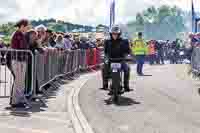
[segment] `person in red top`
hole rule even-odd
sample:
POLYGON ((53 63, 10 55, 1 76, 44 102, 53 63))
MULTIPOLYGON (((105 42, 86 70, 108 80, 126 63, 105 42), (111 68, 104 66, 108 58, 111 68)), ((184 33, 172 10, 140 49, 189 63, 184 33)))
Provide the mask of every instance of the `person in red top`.
MULTIPOLYGON (((14 80, 13 87, 11 92, 10 105, 13 107, 26 107, 25 102, 26 99, 24 94, 25 84, 25 83, 26 63, 26 52, 13 52, 11 56, 12 57, 11 62, 12 69, 14 76, 14 80)), ((11 48, 17 50, 24 50, 28 49, 28 45, 25 38, 25 33, 27 32, 29 25, 29 24, 28 20, 23 19, 16 23, 17 30, 14 33, 11 40, 11 48)))
POLYGON ((27 45, 25 37, 24 33, 25 34, 28 30, 29 24, 28 20, 20 20, 15 26, 18 28, 17 31, 15 31, 12 37, 11 42, 11 48, 16 49, 26 49, 28 48, 27 45))
POLYGON ((155 55, 156 57, 155 53, 156 55, 155 45, 155 41, 151 40, 149 43, 148 47, 149 53, 150 66, 151 65, 153 65, 155 61, 155 55))

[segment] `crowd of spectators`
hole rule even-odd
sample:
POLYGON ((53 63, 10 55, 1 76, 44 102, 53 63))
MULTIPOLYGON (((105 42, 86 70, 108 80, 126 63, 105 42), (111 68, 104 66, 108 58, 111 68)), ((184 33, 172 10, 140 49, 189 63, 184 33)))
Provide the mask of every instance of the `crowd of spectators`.
POLYGON ((183 63, 183 60, 188 59, 186 60, 190 60, 191 55, 190 54, 190 48, 186 48, 183 44, 183 47, 180 43, 180 40, 176 39, 175 41, 171 41, 167 40, 166 41, 160 40, 151 40, 147 42, 148 50, 149 51, 148 55, 148 59, 151 65, 154 64, 165 64, 165 61, 170 61, 171 64, 174 64, 183 63))
MULTIPOLYGON (((49 29, 43 25, 40 25, 36 27, 31 27, 31 26, 28 20, 23 19, 16 23, 15 27, 18 29, 13 33, 11 41, 10 46, 11 49, 20 50, 31 50, 33 54, 37 51, 40 53, 43 53, 51 49, 56 49, 70 51, 74 50, 81 49, 85 50, 93 48, 102 47, 103 45, 102 40, 98 39, 90 39, 86 37, 77 35, 73 36, 72 34, 68 33, 59 32, 53 31, 49 29)), ((17 57, 16 61, 15 59, 10 62, 10 69, 14 77, 14 82, 11 93, 10 104, 13 107, 24 107, 26 106, 25 97, 25 88, 29 88, 30 87, 30 83, 28 83, 28 86, 25 86, 24 82, 28 80, 29 82, 31 77, 32 64, 31 59, 28 63, 24 58, 21 58, 17 57)), ((0 39, 0 48, 6 47, 5 46, 2 39, 0 39)), ((36 93, 40 93, 39 90, 35 90, 39 92, 36 93)))

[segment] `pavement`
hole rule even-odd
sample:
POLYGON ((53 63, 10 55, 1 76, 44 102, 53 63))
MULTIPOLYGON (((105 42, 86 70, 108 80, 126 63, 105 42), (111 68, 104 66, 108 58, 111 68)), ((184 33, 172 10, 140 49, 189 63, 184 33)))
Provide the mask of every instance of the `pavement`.
POLYGON ((13 77, 10 71, 7 67, 8 66, 2 65, 0 65, 0 97, 2 97, 9 96, 10 94, 11 89, 12 87, 13 81, 13 77))
POLYGON ((155 65, 153 66, 145 66, 145 73, 149 76, 139 77, 134 72, 136 66, 132 66, 132 69, 130 85, 136 91, 123 95, 120 99, 120 104, 118 105, 108 103, 107 100, 110 98, 107 94, 108 92, 98 89, 102 87, 101 85, 101 74, 99 73, 93 76, 82 88, 79 95, 79 102, 83 113, 87 119, 90 125, 93 129, 95 133, 200 133, 200 108, 199 103, 200 99, 199 92, 200 83, 194 80, 189 76, 187 76, 187 66, 183 65, 155 65))
POLYGON ((66 81, 56 89, 52 89, 46 101, 47 106, 40 105, 39 103, 34 104, 32 109, 21 109, 13 110, 8 108, 9 99, 4 98, 0 98, 0 128, 2 133, 200 133, 200 108, 199 103, 200 99, 199 92, 200 84, 198 80, 194 80, 186 74, 189 69, 184 65, 154 65, 152 66, 146 65, 144 70, 147 76, 139 77, 134 72, 136 66, 132 66, 130 86, 136 91, 123 95, 120 99, 120 104, 116 105, 108 102, 109 97, 106 91, 100 90, 102 81, 101 80, 101 73, 99 72, 90 73, 81 75, 77 80, 71 81, 66 81))
POLYGON ((70 112, 71 108, 69 105, 69 97, 76 89, 80 88, 83 83, 87 81, 90 76, 88 75, 90 74, 84 74, 76 80, 72 81, 67 81, 69 80, 64 81, 65 83, 61 85, 59 85, 57 89, 53 89, 49 92, 49 96, 46 100, 45 98, 46 104, 48 106, 44 106, 38 102, 34 103, 32 108, 30 109, 10 109, 8 104, 10 99, 6 98, 0 98, 0 127, 1 133, 75 133, 77 125, 74 124, 72 116, 70 112))

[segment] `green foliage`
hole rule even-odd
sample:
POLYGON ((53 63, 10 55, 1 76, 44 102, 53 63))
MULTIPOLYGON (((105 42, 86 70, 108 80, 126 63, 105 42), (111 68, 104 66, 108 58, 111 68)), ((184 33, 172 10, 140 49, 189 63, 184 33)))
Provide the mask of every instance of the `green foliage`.
POLYGON ((65 28, 63 24, 57 23, 50 23, 46 26, 48 26, 48 28, 54 31, 59 32, 65 32, 65 28))
POLYGON ((6 24, 4 24, 0 25, 0 32, 6 35, 8 35, 12 34, 15 30, 14 24, 10 23, 6 24))
POLYGON ((142 31, 147 39, 151 39, 168 40, 175 40, 178 33, 184 31, 185 29, 185 24, 182 10, 175 6, 173 7, 172 7, 164 5, 156 9, 154 6, 148 8, 142 12, 137 14, 136 17, 135 21, 132 22, 128 24, 128 25, 130 32, 134 34, 136 32, 142 31))
POLYGON ((3 36, 4 43, 7 45, 9 45, 11 40, 11 36, 9 35, 4 37, 3 36))

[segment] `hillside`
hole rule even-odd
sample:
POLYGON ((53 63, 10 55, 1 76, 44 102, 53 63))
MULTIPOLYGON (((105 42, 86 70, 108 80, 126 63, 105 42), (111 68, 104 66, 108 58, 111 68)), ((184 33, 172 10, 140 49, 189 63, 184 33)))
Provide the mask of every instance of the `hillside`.
MULTIPOLYGON (((49 28, 50 29, 56 32, 91 32, 95 30, 101 30, 101 27, 105 27, 107 26, 99 25, 96 27, 88 26, 86 25, 74 24, 67 22, 57 20, 53 19, 47 19, 45 20, 33 20, 31 21, 31 25, 34 27, 39 25, 42 24, 49 28)), ((6 43, 9 43, 11 34, 15 31, 14 23, 8 22, 9 23, 0 25, 0 36, 4 36, 3 38, 6 43)))

